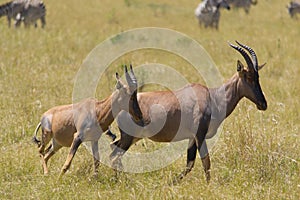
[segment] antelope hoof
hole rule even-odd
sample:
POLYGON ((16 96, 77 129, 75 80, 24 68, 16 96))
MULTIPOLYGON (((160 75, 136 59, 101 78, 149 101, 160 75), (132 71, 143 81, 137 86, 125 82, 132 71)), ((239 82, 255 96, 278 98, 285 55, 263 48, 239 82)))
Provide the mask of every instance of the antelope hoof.
POLYGON ((64 166, 61 171, 59 177, 59 179, 63 176, 68 169, 69 168, 64 166))
POLYGON ((111 142, 110 145, 111 150, 113 151, 116 147, 117 146, 113 143, 115 142, 111 142))
POLYGON ((192 169, 188 168, 186 169, 173 179, 172 183, 174 184, 172 185, 175 185, 179 183, 191 170, 192 169))
POLYGON ((98 172, 94 172, 92 177, 95 178, 99 177, 98 176, 98 172))
POLYGON ((182 172, 180 174, 177 178, 179 179, 177 180, 182 180, 188 173, 190 170, 187 169, 182 172))
POLYGON ((65 171, 61 171, 58 178, 59 179, 63 178, 62 177, 65 173, 65 171))
POLYGON ((45 170, 44 168, 44 176, 50 175, 49 174, 48 169, 45 170))
POLYGON ((211 183, 210 182, 211 176, 210 175, 210 171, 208 171, 205 173, 207 184, 211 183))
POLYGON ((118 171, 123 171, 123 167, 122 163, 120 159, 114 159, 112 162, 112 168, 116 169, 118 171))

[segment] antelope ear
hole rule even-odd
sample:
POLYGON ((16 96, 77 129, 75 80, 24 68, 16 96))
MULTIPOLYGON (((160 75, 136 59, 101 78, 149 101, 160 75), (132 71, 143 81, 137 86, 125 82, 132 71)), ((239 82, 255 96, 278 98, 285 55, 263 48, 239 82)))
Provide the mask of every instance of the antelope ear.
POLYGON ((116 89, 120 89, 124 86, 123 85, 121 82, 120 77, 118 73, 116 73, 116 78, 117 82, 116 85, 116 89))
POLYGON ((120 78, 120 77, 118 73, 116 72, 115 76, 117 77, 115 77, 118 82, 120 78))
POLYGON ((240 72, 244 70, 244 66, 239 59, 237 62, 237 71, 240 72))
POLYGON ((245 69, 244 71, 244 66, 240 60, 238 60, 237 63, 237 72, 238 72, 240 77, 242 77, 244 73, 245 69))
POLYGON ((266 63, 263 64, 258 66, 258 70, 262 69, 266 64, 266 63))

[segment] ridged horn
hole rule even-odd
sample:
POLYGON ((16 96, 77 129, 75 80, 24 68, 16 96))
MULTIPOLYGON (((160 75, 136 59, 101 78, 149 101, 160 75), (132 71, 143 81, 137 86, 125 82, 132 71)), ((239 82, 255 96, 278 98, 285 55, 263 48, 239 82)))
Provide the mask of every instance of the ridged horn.
POLYGON ((237 41, 236 42, 237 44, 242 47, 246 49, 251 55, 254 69, 256 70, 254 71, 258 71, 258 62, 256 54, 253 49, 247 46, 242 44, 237 41))
POLYGON ((240 53, 244 58, 246 62, 249 69, 252 70, 254 69, 252 61, 249 56, 246 52, 247 51, 244 51, 241 47, 231 44, 230 42, 229 45, 240 53))
POLYGON ((135 83, 137 83, 137 80, 133 70, 132 64, 130 64, 130 74, 131 80, 135 83))
POLYGON ((128 85, 131 89, 136 90, 137 88, 137 80, 134 74, 132 69, 132 65, 130 65, 130 70, 128 73, 127 67, 125 64, 125 74, 128 85))

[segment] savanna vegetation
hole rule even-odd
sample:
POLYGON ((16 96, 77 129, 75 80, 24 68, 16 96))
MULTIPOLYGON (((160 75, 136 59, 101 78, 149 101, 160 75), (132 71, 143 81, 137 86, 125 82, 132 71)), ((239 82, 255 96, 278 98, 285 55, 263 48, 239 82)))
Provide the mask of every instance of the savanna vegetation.
MULTIPOLYGON (((300 98, 300 69, 299 65, 300 45, 300 20, 290 18, 285 7, 290 0, 258 0, 258 4, 251 8, 249 15, 245 14, 243 10, 222 10, 219 30, 200 28, 193 13, 199 1, 178 0, 174 1, 164 0, 156 1, 144 0, 84 1, 76 0, 54 1, 45 0, 47 11, 47 24, 45 28, 16 29, 7 27, 7 22, 4 17, 0 18, 0 133, 0 199, 190 199, 300 199, 300 128, 299 124, 300 98), (31 141, 35 127, 39 121, 41 114, 53 106, 72 103, 72 93, 76 75, 84 60, 91 50, 107 38, 126 30, 143 27, 159 27, 173 29, 189 36, 199 42, 211 56, 224 78, 229 79, 236 71, 236 59, 244 61, 240 55, 228 46, 227 41, 238 40, 252 47, 256 51, 260 63, 268 62, 260 72, 260 82, 268 102, 268 109, 264 112, 258 111, 253 103, 248 100, 243 99, 229 118, 225 120, 221 135, 211 154, 212 170, 212 178, 210 184, 206 183, 200 159, 198 157, 193 171, 178 184, 172 184, 171 180, 185 168, 186 152, 182 152, 182 156, 168 167, 156 171, 138 174, 130 173, 120 173, 116 176, 114 170, 101 164, 99 177, 93 178, 92 157, 87 149, 81 146, 76 155, 70 169, 60 181, 56 180, 68 153, 68 148, 61 149, 49 162, 50 175, 43 175, 37 148, 31 141)), ((204 83, 202 78, 193 72, 189 63, 179 57, 167 52, 155 50, 139 50, 124 55, 113 62, 99 83, 95 96, 100 99, 110 95, 114 89, 115 81, 113 77, 116 71, 122 73, 121 64, 130 63, 136 66, 146 63, 159 63, 173 67, 189 81, 204 83)), ((145 140, 136 144, 131 150, 145 152, 157 148, 158 144, 145 140)), ((148 91, 162 89, 155 85, 151 85, 143 89, 148 91)), ((113 123, 112 130, 118 134, 117 127, 113 123)))

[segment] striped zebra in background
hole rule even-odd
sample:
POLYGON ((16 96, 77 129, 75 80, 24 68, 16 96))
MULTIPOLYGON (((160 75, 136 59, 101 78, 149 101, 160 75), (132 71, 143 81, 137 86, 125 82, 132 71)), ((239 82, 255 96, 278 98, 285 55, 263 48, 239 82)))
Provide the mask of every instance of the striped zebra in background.
POLYGON ((292 18, 295 17, 295 18, 297 17, 296 14, 299 13, 300 13, 300 2, 296 1, 291 1, 289 5, 287 6, 288 10, 289 13, 292 18))
POLYGON ((22 21, 24 23, 25 27, 29 27, 32 23, 36 28, 37 26, 37 20, 39 19, 41 20, 42 28, 45 26, 46 22, 45 20, 46 10, 44 3, 40 0, 15 0, 4 4, 0 6, 0 17, 5 16, 7 16, 8 24, 9 28, 11 25, 11 20, 12 18, 15 22, 15 27, 20 27, 22 21))
POLYGON ((203 0, 198 6, 195 11, 195 15, 197 18, 200 26, 203 24, 205 28, 210 27, 212 27, 218 29, 218 27, 220 16, 220 8, 225 8, 229 10, 230 8, 229 4, 228 4, 227 0, 203 0))
POLYGON ((7 16, 8 24, 9 28, 11 25, 11 19, 17 20, 16 19, 18 14, 22 12, 24 8, 25 4, 25 1, 23 0, 16 0, 4 4, 0 6, 0 17, 5 16, 7 16))
POLYGON ((228 2, 232 7, 239 8, 243 8, 245 10, 246 14, 248 14, 250 10, 251 5, 255 5, 257 4, 257 0, 228 0, 228 2))

